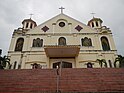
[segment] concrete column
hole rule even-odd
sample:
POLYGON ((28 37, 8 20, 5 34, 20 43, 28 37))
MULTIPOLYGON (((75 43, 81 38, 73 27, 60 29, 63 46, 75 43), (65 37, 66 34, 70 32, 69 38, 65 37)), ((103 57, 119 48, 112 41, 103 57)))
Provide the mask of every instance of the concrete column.
POLYGON ((75 67, 75 68, 79 68, 78 56, 76 57, 75 58, 75 65, 74 63, 75 67))
POLYGON ((17 39, 13 36, 11 40, 10 47, 9 46, 9 51, 14 51, 15 49, 17 39))
POLYGON ((101 24, 99 20, 98 22, 98 26, 101 27, 101 24))
POLYGON ((47 57, 47 64, 46 62, 47 67, 45 68, 51 68, 50 59, 51 58, 47 57))
POLYGON ((21 65, 21 69, 25 69, 25 65, 26 59, 27 58, 26 54, 22 54, 22 57, 21 61, 22 59, 21 65))
POLYGON ((110 34, 109 37, 109 41, 111 50, 116 50, 115 44, 114 41, 112 34, 110 34))

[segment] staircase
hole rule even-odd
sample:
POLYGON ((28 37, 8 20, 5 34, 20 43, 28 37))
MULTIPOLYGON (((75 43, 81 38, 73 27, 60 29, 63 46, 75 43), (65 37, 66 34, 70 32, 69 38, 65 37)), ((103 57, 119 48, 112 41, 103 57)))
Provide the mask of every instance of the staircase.
POLYGON ((87 69, 75 68, 65 68, 61 70, 59 70, 59 76, 57 76, 57 70, 55 69, 30 69, 12 70, 0 70, 0 93, 56 93, 57 89, 57 77, 59 77, 58 90, 62 92, 60 93, 70 93, 89 92, 113 92, 111 93, 115 92, 120 93, 124 92, 124 69, 107 68, 99 69, 91 68, 87 69))

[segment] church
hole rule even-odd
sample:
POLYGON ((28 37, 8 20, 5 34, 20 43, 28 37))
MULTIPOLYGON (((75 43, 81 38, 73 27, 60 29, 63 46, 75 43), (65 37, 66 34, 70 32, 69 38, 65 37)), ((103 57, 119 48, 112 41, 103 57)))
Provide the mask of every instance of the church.
POLYGON ((94 17, 85 24, 83 23, 83 19, 79 21, 63 13, 63 9, 61 6, 61 13, 58 15, 39 25, 32 19, 31 18, 22 20, 22 27, 14 30, 8 52, 8 56, 10 59, 11 67, 9 68, 14 69, 48 69, 59 67, 66 68, 113 68, 115 59, 117 56, 117 52, 114 41, 113 37, 112 32, 110 29, 105 26, 102 25, 103 21, 99 18, 94 17), (103 58, 106 63, 101 67, 100 62, 96 59, 102 60, 103 58))

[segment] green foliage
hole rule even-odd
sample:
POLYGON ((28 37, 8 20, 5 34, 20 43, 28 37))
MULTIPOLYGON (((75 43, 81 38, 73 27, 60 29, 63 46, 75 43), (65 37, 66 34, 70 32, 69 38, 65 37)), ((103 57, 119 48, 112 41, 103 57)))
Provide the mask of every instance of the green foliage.
POLYGON ((2 49, 0 49, 0 57, 2 53, 2 49))
POLYGON ((124 68, 124 57, 120 55, 117 55, 119 56, 115 59, 114 66, 116 69, 117 67, 117 62, 119 62, 119 68, 124 68))
POLYGON ((6 56, 1 57, 0 55, 0 69, 5 69, 5 68, 7 65, 7 63, 9 67, 10 65, 10 59, 6 56))
POLYGON ((107 64, 105 59, 97 59, 97 61, 98 61, 101 68, 103 67, 104 64, 104 68, 105 66, 107 69, 107 64))

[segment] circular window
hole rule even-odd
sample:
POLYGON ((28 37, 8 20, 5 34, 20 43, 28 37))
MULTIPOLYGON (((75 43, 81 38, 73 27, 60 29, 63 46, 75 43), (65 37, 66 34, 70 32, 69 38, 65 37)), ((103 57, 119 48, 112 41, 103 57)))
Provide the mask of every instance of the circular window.
POLYGON ((64 27, 65 25, 65 23, 64 22, 60 22, 59 25, 60 27, 64 27))

